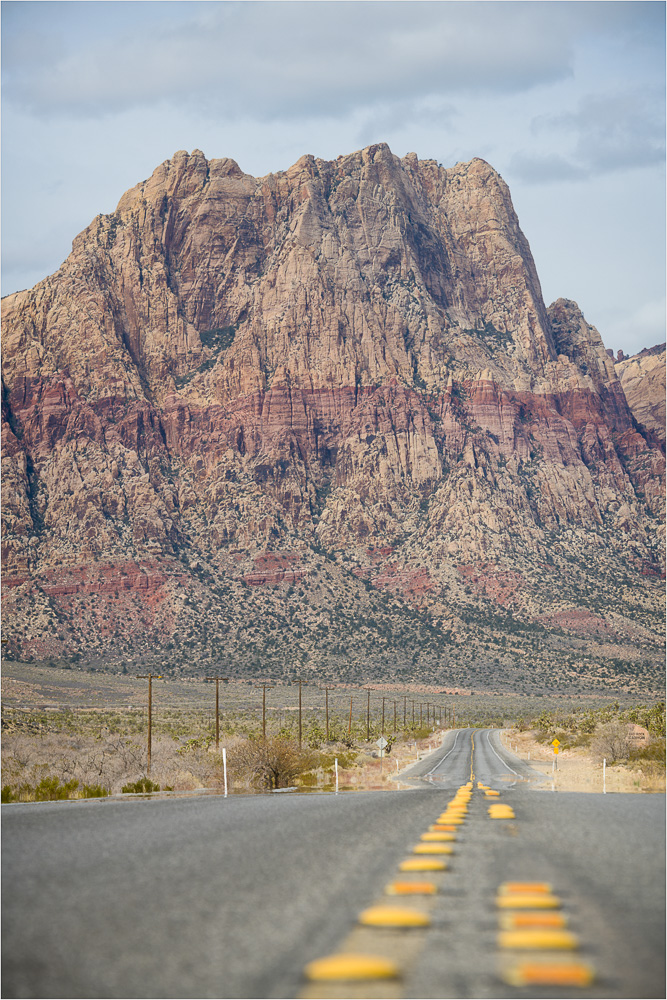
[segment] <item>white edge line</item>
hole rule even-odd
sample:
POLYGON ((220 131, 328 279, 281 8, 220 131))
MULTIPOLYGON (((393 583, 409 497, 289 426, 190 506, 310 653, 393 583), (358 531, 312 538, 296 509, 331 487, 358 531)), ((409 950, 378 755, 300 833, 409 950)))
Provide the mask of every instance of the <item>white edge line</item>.
POLYGON ((490 739, 490 734, 491 730, 487 730, 487 738, 490 748, 499 760, 501 764, 513 773, 519 778, 523 777, 520 774, 510 767, 508 763, 502 759, 498 753, 492 745, 490 739))
POLYGON ((452 747, 434 766, 431 770, 424 775, 424 777, 430 776, 444 761, 449 754, 455 749, 458 737, 461 731, 457 729, 454 743, 452 747))

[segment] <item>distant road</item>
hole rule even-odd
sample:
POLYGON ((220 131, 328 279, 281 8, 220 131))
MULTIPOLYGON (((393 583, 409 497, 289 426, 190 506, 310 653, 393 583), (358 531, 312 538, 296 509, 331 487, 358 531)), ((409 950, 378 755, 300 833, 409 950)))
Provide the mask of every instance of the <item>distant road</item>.
POLYGON ((168 800, 3 805, 3 997, 289 998, 297 996, 305 963, 335 950, 361 910, 376 898, 401 861, 459 784, 469 778, 471 763, 477 778, 500 789, 517 812, 514 824, 492 822, 480 792, 475 795, 422 952, 405 984, 405 997, 556 996, 555 992, 509 990, 496 977, 494 896, 497 885, 510 877, 553 881, 592 960, 602 976, 600 984, 579 994, 592 997, 664 997, 664 796, 570 794, 526 791, 518 778, 523 766, 500 746, 497 732, 465 730, 446 735, 443 747, 411 769, 427 776, 415 790, 403 792, 245 796, 168 800))

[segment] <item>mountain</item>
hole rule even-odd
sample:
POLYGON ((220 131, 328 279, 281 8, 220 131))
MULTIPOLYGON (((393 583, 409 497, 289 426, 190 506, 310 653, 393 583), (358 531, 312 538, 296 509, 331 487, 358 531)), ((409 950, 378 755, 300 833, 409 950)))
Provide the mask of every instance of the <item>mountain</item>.
POLYGON ((330 162, 305 156, 288 170, 256 179, 232 161, 179 152, 122 197, 114 214, 98 216, 73 242, 72 253, 54 276, 3 300, 3 609, 8 655, 119 666, 128 662, 156 662, 164 672, 202 672, 221 662, 228 673, 433 683, 535 690, 566 684, 581 689, 661 684, 665 434, 635 417, 599 334, 569 299, 544 305, 536 268, 503 179, 480 158, 449 168, 377 145, 330 162))
POLYGON ((662 344, 642 351, 638 354, 624 359, 615 364, 615 368, 632 414, 639 423, 658 437, 664 447, 665 441, 666 350, 666 345, 662 344))

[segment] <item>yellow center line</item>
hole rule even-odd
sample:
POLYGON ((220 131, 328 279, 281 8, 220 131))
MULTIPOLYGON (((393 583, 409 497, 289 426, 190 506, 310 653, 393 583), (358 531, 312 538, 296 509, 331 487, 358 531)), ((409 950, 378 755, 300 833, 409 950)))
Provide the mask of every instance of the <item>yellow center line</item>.
POLYGON ((473 781, 475 780, 475 776, 473 768, 474 741, 474 734, 471 734, 471 748, 470 771, 470 780, 473 781))

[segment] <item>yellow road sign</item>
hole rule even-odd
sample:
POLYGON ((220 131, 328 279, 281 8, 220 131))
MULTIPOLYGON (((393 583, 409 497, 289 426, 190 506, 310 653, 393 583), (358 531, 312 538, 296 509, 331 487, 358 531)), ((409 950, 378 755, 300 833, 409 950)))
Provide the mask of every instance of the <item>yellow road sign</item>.
POLYGON ((552 745, 557 748, 560 744, 560 742, 557 738, 552 741, 552 745))

